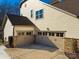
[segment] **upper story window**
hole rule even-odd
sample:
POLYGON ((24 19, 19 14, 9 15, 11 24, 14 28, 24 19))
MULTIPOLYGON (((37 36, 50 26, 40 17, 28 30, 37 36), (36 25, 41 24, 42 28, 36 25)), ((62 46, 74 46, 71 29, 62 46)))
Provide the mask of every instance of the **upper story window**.
POLYGON ((33 18, 33 10, 29 11, 31 12, 31 18, 33 18))
POLYGON ((36 19, 44 18, 43 17, 44 12, 43 9, 36 11, 36 19))

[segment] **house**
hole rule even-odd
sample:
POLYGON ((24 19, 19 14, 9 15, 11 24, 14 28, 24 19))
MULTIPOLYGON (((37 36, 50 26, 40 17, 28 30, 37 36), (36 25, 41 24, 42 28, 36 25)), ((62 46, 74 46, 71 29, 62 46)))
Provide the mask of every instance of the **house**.
POLYGON ((3 20, 4 28, 4 41, 9 42, 10 47, 17 46, 18 47, 31 44, 31 42, 32 44, 34 40, 34 36, 33 36, 35 28, 34 24, 26 17, 14 15, 12 14, 7 14, 5 17, 4 22, 3 20))
MULTIPOLYGON (((46 32, 48 31, 43 31, 41 32, 28 18, 23 16, 19 16, 11 14, 7 14, 7 16, 6 14, 3 22, 4 32, 4 41, 8 42, 9 46, 12 47, 20 47, 27 46, 31 44, 38 44, 51 47, 56 48, 58 48, 59 45, 62 45, 62 42, 61 44, 57 42, 59 41, 59 40, 56 42, 54 40, 53 43, 50 41, 52 38, 54 34, 54 33, 55 32, 51 31, 46 32), (46 36, 48 32, 48 34, 50 35, 46 36), (60 44, 56 46, 55 44, 60 44), (47 39, 51 38, 50 39, 50 40, 47 39), (45 40, 47 41, 44 41, 45 40)), ((63 39, 63 32, 65 31, 61 32, 57 31, 60 33, 61 33, 61 34, 60 41, 62 37, 63 39)), ((60 39, 58 38, 60 37, 56 38, 58 37, 54 37, 55 39, 60 39)))
MULTIPOLYGON (((53 3, 50 5, 43 2, 39 0, 30 0, 23 2, 21 5, 20 11, 20 15, 23 16, 28 17, 33 24, 35 24, 35 25, 40 31, 40 33, 38 34, 47 36, 49 40, 55 44, 58 48, 63 49, 68 49, 65 51, 70 52, 71 52, 71 50, 75 49, 73 48, 71 47, 73 46, 71 42, 75 42, 72 40, 76 40, 76 44, 79 40, 79 20, 78 15, 79 17, 78 13, 79 15, 79 7, 78 9, 79 2, 78 0, 74 1, 76 0, 68 1, 70 0, 64 0, 64 2, 62 3, 58 1, 54 3, 53 3), (66 39, 66 43, 64 42, 66 39), (62 46, 66 46, 66 48, 64 47, 62 46), (70 45, 68 48, 69 43, 70 45), (51 37, 52 35, 52 39, 51 37), (61 40, 60 38, 61 36, 61 40), (68 41, 69 40, 71 41, 68 41)), ((44 44, 49 44, 50 46, 50 43, 48 43, 47 39, 43 39, 44 36, 42 37, 38 37, 37 42, 43 43, 44 44)))

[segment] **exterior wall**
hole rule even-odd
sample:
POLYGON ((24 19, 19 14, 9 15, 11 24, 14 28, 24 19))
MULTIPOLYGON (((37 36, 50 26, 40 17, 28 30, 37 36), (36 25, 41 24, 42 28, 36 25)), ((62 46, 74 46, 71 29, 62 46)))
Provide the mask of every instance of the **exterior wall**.
POLYGON ((8 37, 11 36, 13 36, 13 27, 10 21, 9 20, 8 18, 4 29, 4 40, 8 41, 8 37))
POLYGON ((59 48, 60 50, 64 50, 64 39, 60 37, 47 36, 37 36, 36 41, 37 43, 41 44, 54 48, 59 48))
POLYGON ((67 31, 65 35, 65 37, 74 38, 79 38, 79 34, 78 36, 79 32, 79 19, 77 19, 77 18, 70 15, 66 13, 65 13, 61 10, 55 7, 44 3, 38 0, 31 0, 33 1, 29 0, 27 1, 22 5, 21 10, 21 15, 22 13, 24 17, 25 16, 29 18, 39 29, 39 30, 46 31, 47 31, 47 29, 48 27, 50 31, 67 31), (36 20, 35 15, 36 17, 35 12, 36 11, 41 9, 44 9, 44 18, 43 18, 36 20), (30 17, 30 13, 31 15, 30 11, 33 10, 34 16, 33 18, 30 17), (26 8, 25 6, 26 3, 26 8))

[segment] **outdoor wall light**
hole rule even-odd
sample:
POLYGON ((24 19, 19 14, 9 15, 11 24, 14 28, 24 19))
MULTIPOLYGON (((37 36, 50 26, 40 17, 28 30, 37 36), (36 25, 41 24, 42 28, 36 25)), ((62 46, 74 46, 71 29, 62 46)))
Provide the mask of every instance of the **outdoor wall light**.
POLYGON ((47 28, 48 31, 51 29, 47 28))

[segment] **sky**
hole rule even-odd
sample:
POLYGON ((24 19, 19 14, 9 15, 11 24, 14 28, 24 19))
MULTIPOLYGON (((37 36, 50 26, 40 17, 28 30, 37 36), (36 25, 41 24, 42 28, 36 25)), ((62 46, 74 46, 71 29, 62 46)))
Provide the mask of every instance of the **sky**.
POLYGON ((2 19, 5 13, 6 14, 7 13, 19 15, 19 12, 20 8, 19 8, 21 0, 0 0, 0 19, 2 19))
POLYGON ((46 3, 50 4, 55 0, 40 0, 46 3))

